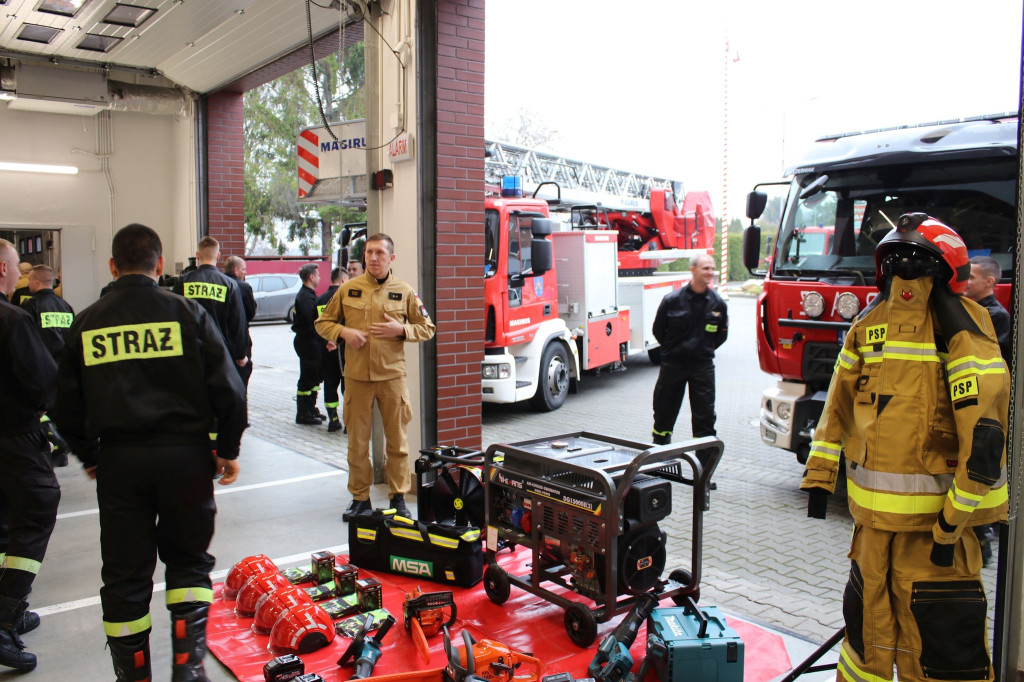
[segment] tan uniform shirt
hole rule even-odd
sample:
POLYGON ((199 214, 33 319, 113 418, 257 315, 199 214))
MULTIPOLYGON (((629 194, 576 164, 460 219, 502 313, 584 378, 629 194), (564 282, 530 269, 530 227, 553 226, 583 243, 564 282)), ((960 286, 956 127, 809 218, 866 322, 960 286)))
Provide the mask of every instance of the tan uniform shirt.
POLYGON ((368 272, 340 285, 336 293, 315 323, 316 332, 326 340, 339 342, 342 329, 346 327, 361 331, 366 337, 366 343, 358 350, 350 343, 345 343, 345 376, 358 381, 381 381, 403 377, 407 374, 404 352, 405 342, 418 342, 430 340, 435 332, 435 327, 413 288, 390 273, 382 285, 368 272), (385 315, 401 323, 405 331, 404 337, 382 338, 371 335, 369 331, 370 324, 387 322, 385 315))

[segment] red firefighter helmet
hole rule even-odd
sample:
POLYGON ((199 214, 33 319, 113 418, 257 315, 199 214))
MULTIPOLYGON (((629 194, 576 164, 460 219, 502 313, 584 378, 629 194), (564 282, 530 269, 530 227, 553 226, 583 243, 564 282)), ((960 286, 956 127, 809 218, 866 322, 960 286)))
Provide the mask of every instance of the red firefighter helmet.
POLYGON ((259 554, 244 558, 238 562, 229 571, 224 582, 223 599, 234 600, 238 593, 249 577, 262 573, 278 572, 277 567, 270 558, 263 554, 259 554))
POLYGON ((266 635, 270 633, 281 614, 287 609, 306 604, 313 604, 312 598, 303 589, 294 585, 290 585, 265 594, 259 598, 256 604, 253 623, 251 627, 252 631, 258 634, 266 635))
POLYGON ((970 273, 970 264, 967 249, 961 237, 952 229, 938 220, 923 213, 911 213, 900 216, 896 223, 896 228, 888 233, 879 243, 875 251, 876 273, 876 284, 881 292, 890 276, 896 274, 908 279, 918 276, 933 276, 938 281, 946 284, 950 292, 957 296, 965 293, 970 273))
POLYGON ((334 624, 329 614, 316 604, 304 604, 285 610, 271 629, 268 651, 275 656, 287 654, 305 654, 321 649, 332 642, 336 634, 334 624))
POLYGON ((250 577, 238 593, 236 603, 235 614, 240 617, 250 617, 254 615, 257 602, 263 595, 292 584, 282 574, 276 572, 259 574, 250 577))

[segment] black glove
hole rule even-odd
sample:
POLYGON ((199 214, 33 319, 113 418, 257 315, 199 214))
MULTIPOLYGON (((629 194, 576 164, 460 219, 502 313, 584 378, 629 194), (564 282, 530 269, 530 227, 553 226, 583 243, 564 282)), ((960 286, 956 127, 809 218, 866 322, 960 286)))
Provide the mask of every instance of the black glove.
POLYGON ((946 545, 938 543, 933 541, 933 546, 930 555, 930 559, 933 564, 940 567, 951 567, 954 562, 955 543, 946 545))
POLYGON ((808 500, 807 515, 809 518, 822 519, 826 519, 828 497, 829 493, 824 489, 820 488, 812 488, 808 490, 809 494, 808 500))

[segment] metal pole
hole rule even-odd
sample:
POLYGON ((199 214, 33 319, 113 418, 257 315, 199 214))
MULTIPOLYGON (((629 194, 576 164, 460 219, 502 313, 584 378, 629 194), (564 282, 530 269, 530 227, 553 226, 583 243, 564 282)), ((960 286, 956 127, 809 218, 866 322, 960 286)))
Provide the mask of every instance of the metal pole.
POLYGON ((730 57, 729 42, 726 34, 725 47, 725 56, 723 86, 723 141, 722 174, 722 205, 720 213, 722 222, 721 247, 721 264, 719 276, 719 293, 723 299, 727 299, 726 284, 728 280, 728 80, 730 57))

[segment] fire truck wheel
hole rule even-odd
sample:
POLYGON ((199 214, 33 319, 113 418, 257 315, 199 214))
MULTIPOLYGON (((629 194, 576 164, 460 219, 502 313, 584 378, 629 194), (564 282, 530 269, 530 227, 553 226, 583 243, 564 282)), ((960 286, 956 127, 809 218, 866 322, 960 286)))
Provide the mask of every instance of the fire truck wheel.
POLYGON ((580 647, 585 648, 589 646, 595 641, 597 634, 597 625, 595 617, 590 609, 583 604, 574 601, 566 610, 564 618, 565 629, 573 643, 580 647))
POLYGON ((532 406, 539 411, 554 411, 563 405, 568 395, 570 382, 570 372, 567 353, 565 349, 560 343, 553 342, 545 348, 540 365, 537 393, 531 399, 532 406))
MULTIPOLYGON (((685 569, 675 569, 669 574, 669 579, 685 587, 690 585, 693 581, 692 573, 685 569)), ((673 602, 680 606, 685 606, 687 603, 686 594, 681 593, 672 596, 673 602)), ((694 602, 699 602, 700 596, 699 586, 696 591, 691 596, 694 602)))
POLYGON ((796 458, 799 464, 804 465, 807 463, 810 449, 809 445, 805 445, 798 447, 796 453, 796 458))
POLYGON ((500 605, 506 602, 510 595, 510 582, 508 576, 504 570, 496 564, 489 564, 486 569, 484 575, 484 585, 485 591, 490 600, 495 604, 500 605))

